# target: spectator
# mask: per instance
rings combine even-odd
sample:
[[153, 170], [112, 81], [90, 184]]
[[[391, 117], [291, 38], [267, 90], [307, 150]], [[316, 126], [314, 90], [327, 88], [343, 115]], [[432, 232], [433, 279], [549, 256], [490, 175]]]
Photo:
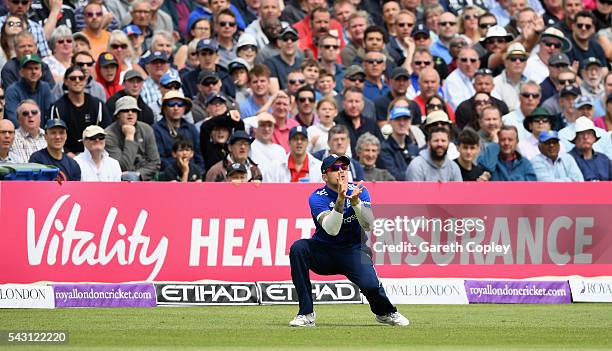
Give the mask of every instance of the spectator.
[[572, 28], [572, 35], [571, 39], [572, 43], [572, 49], [568, 53], [570, 60], [575, 61], [582, 62], [592, 56], [601, 62], [606, 62], [606, 56], [601, 46], [594, 37], [595, 33], [595, 18], [591, 12], [587, 10], [579, 11], [575, 16], [575, 22]]
[[[569, 109], [569, 113], [565, 116], [567, 119], [567, 126], [559, 131], [559, 135], [562, 146], [566, 150], [571, 150], [573, 146], [571, 142], [575, 136], [575, 131], [577, 119], [580, 117], [586, 117], [591, 121], [593, 117], [593, 102], [587, 97], [582, 97], [582, 96], [575, 99], [573, 108]], [[607, 137], [600, 138], [594, 143], [593, 147], [595, 151], [605, 154], [606, 156], [611, 155], [612, 157], [612, 140]], [[594, 127], [597, 138], [606, 135], [606, 131], [598, 127]]]
[[42, 62], [39, 56], [35, 54], [28, 54], [20, 58], [20, 71], [21, 79], [8, 87], [5, 93], [6, 97], [6, 101], [4, 117], [10, 119], [14, 124], [17, 123], [16, 113], [16, 109], [20, 102], [29, 99], [36, 101], [45, 119], [48, 115], [50, 106], [51, 106], [51, 89], [49, 84], [42, 80]]
[[[257, 126], [255, 129], [255, 139], [251, 145], [249, 156], [256, 164], [258, 164], [263, 174], [268, 174], [267, 171], [273, 168], [285, 157], [286, 153], [284, 149], [279, 145], [274, 143], [272, 139], [275, 121], [274, 116], [267, 112], [263, 112], [257, 115]], [[263, 181], [268, 181], [264, 177]]]
[[99, 55], [95, 68], [97, 80], [105, 89], [107, 99], [124, 88], [120, 85], [120, 78], [121, 68], [115, 56], [109, 52], [104, 52]]
[[19, 157], [13, 150], [13, 143], [15, 139], [15, 128], [13, 124], [10, 120], [0, 119], [0, 164], [7, 163], [19, 163]]
[[[76, 5], [69, 4], [68, 7], [65, 1], [61, 9], [64, 12], [59, 21], [66, 21], [66, 23], [71, 29], [74, 32], [82, 30], [85, 25], [85, 19], [84, 6], [82, 5], [76, 6], [76, 9], [72, 7]], [[113, 13], [109, 11], [108, 6], [104, 3], [115, 2], [112, 0], [109, 1], [95, 0], [90, 1], [102, 5], [103, 16], [102, 27], [111, 30], [119, 29], [121, 26], [119, 22], [115, 17]], [[66, 13], [66, 8], [71, 9], [67, 12], [69, 13], [66, 19], [63, 18]], [[44, 16], [45, 18], [49, 16]]]
[[133, 69], [142, 72], [144, 71], [138, 64], [137, 56], [127, 35], [122, 30], [114, 30], [111, 34], [107, 48], [107, 51], [111, 53], [116, 59], [121, 70], [119, 76], [119, 82], [124, 82], [124, 77], [126, 72]]
[[[548, 75], [542, 80], [540, 84], [542, 92], [542, 101], [546, 102], [547, 99], [554, 96], [558, 98], [558, 94], [561, 87], [566, 84], [560, 84], [559, 79], [560, 72], [570, 71], [570, 61], [566, 54], [562, 53], [557, 54], [552, 54], [548, 60]], [[554, 112], [550, 111], [549, 112], [554, 114]], [[574, 82], [570, 84], [576, 83]], [[528, 64], [529, 66], [529, 59]]]
[[228, 142], [229, 146], [229, 153], [225, 159], [218, 162], [210, 168], [206, 174], [206, 182], [223, 182], [227, 180], [227, 168], [234, 163], [242, 164], [247, 170], [247, 179], [249, 182], [256, 181], [262, 181], [262, 174], [257, 164], [249, 158], [250, 147], [253, 140], [244, 130], [236, 130], [231, 136]]
[[[342, 27], [339, 22], [332, 18], [330, 10], [326, 6], [318, 7], [312, 8], [310, 13], [300, 21], [294, 24], [294, 27], [298, 33], [299, 38], [298, 47], [304, 52], [306, 56], [316, 59], [319, 57], [319, 53], [317, 44], [321, 41], [324, 36], [330, 35], [338, 39], [340, 50], [345, 46], [344, 39], [342, 35]], [[337, 57], [338, 62], [340, 62], [340, 57]]]
[[122, 180], [152, 180], [160, 166], [160, 160], [154, 133], [152, 127], [145, 123], [137, 121], [137, 116], [140, 111], [136, 99], [131, 96], [125, 96], [117, 100], [114, 114], [117, 120], [106, 128], [107, 136], [106, 149], [111, 157], [119, 161], [122, 171]]
[[229, 152], [227, 143], [231, 134], [237, 130], [244, 130], [245, 126], [237, 111], [228, 111], [226, 106], [225, 109], [220, 109], [210, 118], [204, 121], [200, 128], [200, 140], [201, 152], [204, 159], [205, 171], [220, 161], [224, 160]]
[[218, 57], [219, 59], [217, 43], [210, 39], [202, 39], [198, 42], [196, 50], [198, 54], [199, 63], [199, 67], [196, 69], [183, 75], [181, 79], [183, 83], [183, 91], [186, 96], [193, 99], [197, 95], [198, 91], [197, 83], [201, 81], [199, 78], [203, 71], [214, 72], [222, 83], [221, 90], [226, 96], [235, 97], [235, 90], [234, 83], [224, 67], [217, 65]]
[[452, 58], [450, 54], [449, 48], [451, 39], [455, 37], [458, 33], [457, 19], [455, 15], [449, 12], [446, 12], [440, 15], [438, 23], [440, 27], [438, 34], [438, 40], [434, 41], [430, 49], [433, 55], [441, 57], [447, 65], [451, 63]]
[[333, 13], [334, 17], [341, 25], [343, 29], [342, 35], [347, 43], [349, 38], [348, 32], [349, 26], [349, 19], [352, 14], [356, 12], [356, 8], [350, 0], [336, 0], [333, 5], [334, 9]]
[[[415, 43], [415, 52], [424, 50], [428, 52], [432, 58], [433, 66], [443, 79], [446, 79], [449, 73], [449, 67], [446, 63], [441, 57], [433, 55], [430, 50], [431, 44], [432, 46], [432, 41], [429, 28], [428, 28], [422, 24], [417, 24], [413, 29], [411, 35], [412, 38]], [[401, 66], [407, 67], [406, 62]], [[424, 62], [420, 65], [423, 69]], [[409, 63], [412, 65], [412, 62]]]
[[97, 57], [106, 50], [110, 37], [110, 32], [103, 27], [103, 12], [102, 5], [95, 2], [88, 2], [85, 6], [83, 11], [85, 15], [84, 19], [85, 25], [81, 32], [89, 41], [91, 48], [91, 54], [95, 57]]
[[259, 49], [255, 40], [251, 35], [247, 33], [243, 33], [239, 38], [236, 47], [236, 54], [237, 58], [241, 58], [247, 62], [249, 69], [253, 67], [258, 56]]
[[380, 157], [385, 167], [393, 176], [396, 180], [401, 181], [405, 180], [406, 170], [414, 158], [418, 156], [419, 152], [419, 147], [415, 139], [412, 135], [410, 127], [412, 118], [410, 110], [405, 107], [393, 107], [389, 114], [390, 124], [392, 128], [392, 132], [390, 136], [382, 142], [380, 153]]
[[[345, 125], [336, 125], [330, 129], [327, 140], [328, 148], [320, 151], [312, 155], [322, 161], [331, 154], [340, 155], [344, 155], [350, 158], [351, 156], [349, 146], [349, 132]], [[358, 181], [364, 179], [363, 169], [356, 159], [351, 159], [349, 167], [349, 181]]]
[[249, 78], [248, 73], [250, 69], [248, 63], [244, 59], [240, 58], [236, 58], [230, 62], [228, 66], [228, 71], [233, 80], [235, 84], [236, 92], [236, 100], [238, 104], [246, 100], [250, 94], [248, 88]]
[[381, 147], [380, 142], [376, 137], [369, 133], [362, 134], [357, 141], [357, 152], [359, 161], [364, 171], [364, 180], [369, 181], [394, 181], [395, 179], [389, 171], [385, 169], [377, 168], [376, 165]]
[[16, 155], [15, 159], [17, 163], [27, 163], [33, 153], [47, 147], [44, 130], [41, 127], [41, 113], [37, 104], [34, 100], [28, 99], [21, 102], [17, 107], [16, 111], [19, 123], [19, 127], [15, 132], [15, 137], [12, 149]]
[[[193, 105], [193, 117], [196, 122], [196, 126], [203, 121], [212, 116], [216, 116], [224, 112], [230, 107], [236, 109], [234, 102], [221, 93], [222, 83], [217, 74], [213, 72], [202, 71], [200, 76], [198, 77], [199, 81], [198, 88], [199, 91]], [[225, 111], [219, 111], [219, 109], [223, 109]], [[218, 97], [215, 99], [212, 97]]]
[[317, 115], [319, 118], [318, 122], [307, 128], [309, 143], [310, 141], [308, 151], [313, 154], [321, 150], [327, 150], [329, 146], [327, 142], [329, 130], [335, 125], [334, 120], [338, 113], [337, 106], [334, 99], [327, 97], [323, 97], [317, 104]]
[[497, 106], [491, 105], [492, 106], [485, 107], [478, 118], [479, 132], [478, 132], [481, 139], [481, 151], [489, 143], [496, 142], [497, 138], [497, 132], [501, 129], [502, 125], [502, 119], [501, 112]]
[[[27, 19], [27, 27], [29, 31], [35, 38], [34, 43], [38, 43], [37, 47], [40, 56], [45, 57], [51, 55], [47, 42], [45, 32], [41, 26], [33, 20]], [[28, 14], [31, 9], [32, 1], [5, 1], [4, 4], [6, 5], [8, 12], [5, 16], [0, 17], [0, 26], [6, 21], [9, 16], [15, 16], [24, 19], [28, 17]], [[4, 78], [2, 76], [3, 86], [9, 86], [4, 84]], [[34, 49], [30, 54], [37, 53]], [[51, 25], [51, 31], [55, 25]]]
[[344, 76], [344, 67], [338, 63], [340, 43], [339, 39], [329, 34], [326, 34], [319, 39], [318, 44], [319, 52], [318, 57], [318, 61], [321, 68], [333, 76], [336, 83], [334, 89], [339, 93], [342, 89], [342, 79]]
[[475, 94], [475, 90], [471, 82], [479, 66], [479, 59], [477, 53], [473, 48], [467, 47], [460, 50], [458, 68], [451, 73], [447, 78], [444, 88], [444, 96], [448, 97], [448, 101], [453, 109], [456, 109], [459, 104], [473, 96]]
[[[388, 106], [391, 101], [400, 96], [405, 96], [410, 85], [410, 74], [404, 67], [397, 67], [392, 70], [389, 88], [389, 90], [386, 94], [379, 97], [374, 100], [376, 109], [376, 119], [379, 125], [383, 124], [387, 119]], [[421, 120], [421, 111], [417, 103], [411, 101], [409, 107], [414, 124], [420, 124]]]
[[[183, 85], [178, 73], [174, 70], [170, 69], [165, 73], [162, 76], [159, 80], [159, 89], [163, 98], [166, 94], [171, 91], [176, 91], [182, 93], [182, 89]], [[158, 120], [161, 119], [162, 99], [161, 99], [156, 103], [151, 106]], [[193, 118], [191, 113], [186, 113], [184, 117], [188, 122], [193, 123]]]
[[176, 51], [175, 62], [179, 70], [189, 65], [189, 63], [192, 57], [195, 57], [197, 62], [197, 52], [189, 50], [191, 43], [195, 42], [197, 47], [197, 42], [201, 39], [212, 39], [212, 27], [211, 20], [204, 17], [200, 17], [192, 23], [190, 29], [189, 27], [185, 42], [189, 45], [181, 45], [179, 49]]
[[191, 141], [195, 149], [194, 161], [201, 169], [205, 169], [202, 156], [200, 152], [199, 137], [198, 132], [194, 125], [186, 121], [184, 117], [191, 109], [192, 104], [190, 99], [186, 98], [180, 91], [168, 91], [162, 101], [162, 119], [153, 125], [159, 155], [161, 159], [161, 170], [163, 171], [173, 163], [172, 148], [175, 140], [179, 135], [185, 139]]
[[506, 31], [506, 29], [498, 25], [495, 25], [487, 30], [486, 36], [480, 42], [484, 47], [486, 49], [484, 54], [480, 58], [480, 68], [490, 68], [494, 73], [494, 75], [498, 75], [503, 68], [503, 59], [508, 47], [513, 40], [513, 36]]
[[505, 68], [502, 73], [495, 77], [494, 82], [494, 88], [492, 94], [498, 97], [505, 102], [509, 110], [513, 111], [519, 108], [520, 103], [518, 95], [519, 95], [519, 85], [527, 81], [527, 79], [523, 74], [528, 56], [528, 54], [522, 44], [518, 43], [512, 43], [508, 48], [505, 54], [504, 60]]
[[126, 34], [134, 52], [134, 57], [141, 57], [144, 52], [143, 48], [144, 44], [144, 37], [142, 32], [138, 26], [134, 25], [128, 25], [122, 30]]
[[[581, 66], [580, 75], [582, 79], [580, 85], [581, 95], [589, 97], [594, 102], [602, 98], [605, 94], [603, 82], [605, 71], [604, 65], [596, 57], [590, 57], [581, 62]], [[601, 105], [597, 104], [593, 104], [595, 109], [594, 114], [598, 116], [602, 115], [605, 111], [596, 109]]]
[[136, 25], [140, 30], [144, 36], [143, 51], [146, 51], [150, 48], [154, 30], [152, 20], [152, 8], [151, 4], [149, 0], [134, 0], [130, 6], [129, 12], [131, 15], [131, 24]]
[[[362, 91], [365, 83], [365, 73], [362, 67], [358, 65], [352, 65], [346, 69], [344, 77], [342, 81], [343, 87], [343, 91], [348, 88], [354, 87]], [[376, 111], [374, 103], [368, 98], [364, 97], [364, 109], [362, 113], [363, 116], [370, 119], [376, 120]], [[338, 94], [333, 98], [336, 100], [336, 104], [341, 112], [344, 108], [343, 100], [344, 98], [343, 94]]]
[[571, 38], [572, 36], [572, 28], [574, 27], [576, 19], [576, 14], [584, 9], [583, 0], [566, 0], [562, 2], [563, 6], [563, 11], [564, 15], [562, 20], [554, 24], [554, 28], [556, 28], [562, 31], [566, 37]]
[[375, 121], [363, 116], [364, 104], [364, 97], [362, 92], [357, 88], [354, 87], [350, 88], [345, 88], [343, 104], [344, 104], [344, 110], [338, 114], [335, 120], [337, 124], [345, 124], [349, 130], [352, 154], [355, 155], [356, 140], [365, 132], [369, 132], [379, 138], [379, 140], [383, 140], [382, 134]]
[[[577, 119], [575, 125], [575, 136], [570, 142], [576, 146], [568, 153], [573, 157], [581, 171], [585, 181], [607, 181], [612, 180], [612, 173], [610, 169], [610, 160], [605, 154], [598, 152], [593, 149], [594, 144], [601, 138], [598, 134], [598, 132], [592, 121], [588, 118], [583, 116]], [[609, 140], [609, 135], [606, 136]]]
[[364, 11], [356, 11], [351, 14], [348, 20], [348, 25], [349, 43], [340, 51], [342, 65], [346, 67], [352, 64], [356, 58], [361, 57], [361, 58], [365, 57], [365, 49], [364, 34], [368, 24], [368, 13]]
[[156, 117], [151, 109], [144, 101], [141, 95], [144, 79], [142, 74], [136, 70], [130, 70], [125, 73], [123, 81], [123, 88], [109, 98], [106, 104], [108, 110], [114, 112], [117, 100], [125, 96], [132, 96], [137, 100], [137, 104], [140, 109], [137, 120], [148, 124], [153, 125], [156, 121]]
[[159, 51], [155, 51], [145, 58], [145, 66], [148, 77], [145, 79], [141, 93], [144, 102], [151, 107], [155, 114], [154, 108], [163, 97], [160, 87], [160, 82], [161, 78], [170, 68], [169, 60], [168, 56]]
[[27, 31], [27, 25], [25, 20], [22, 20], [22, 18], [17, 16], [8, 16], [4, 23], [1, 27], [0, 34], [0, 67], [3, 67], [9, 59], [16, 57], [15, 43], [15, 39], [16, 35], [24, 31]]
[[83, 132], [89, 125], [98, 125], [104, 127], [110, 126], [112, 118], [105, 105], [98, 99], [85, 92], [85, 82], [86, 76], [84, 70], [78, 66], [71, 66], [65, 73], [64, 80], [68, 91], [52, 105], [50, 116], [55, 119], [60, 119], [64, 121], [67, 127], [67, 139], [63, 150], [68, 153], [69, 156], [73, 157], [84, 150], [83, 145], [80, 141]]
[[[595, 126], [607, 131], [612, 131], [612, 93], [609, 93], [606, 98], [606, 105], [605, 103], [606, 110], [605, 115], [595, 118], [594, 121]], [[609, 77], [612, 77], [610, 74]]]
[[480, 137], [472, 128], [467, 127], [458, 135], [458, 145], [459, 157], [455, 161], [459, 167], [463, 181], [489, 181], [491, 174], [487, 172], [480, 165], [476, 164], [476, 159], [480, 151]]
[[[269, 44], [259, 47], [255, 63], [263, 64], [268, 60], [280, 53], [279, 45], [277, 40], [285, 27], [289, 26], [289, 24], [285, 22], [281, 22], [281, 20], [277, 18], [269, 18], [261, 22], [262, 30], [265, 35], [269, 40]], [[299, 57], [301, 53], [298, 52]]]
[[557, 182], [580, 182], [584, 180], [583, 176], [576, 162], [570, 154], [566, 153], [560, 153], [560, 143], [557, 131], [545, 131], [540, 133], [538, 146], [540, 153], [534, 156], [531, 161], [538, 181]]
[[422, 124], [428, 112], [428, 104], [434, 103], [432, 99], [439, 99], [435, 103], [439, 104], [438, 106], [432, 105], [429, 108], [436, 107], [442, 109], [450, 116], [451, 120], [455, 120], [455, 115], [450, 104], [443, 100], [441, 96], [437, 94], [439, 93], [441, 84], [440, 81], [440, 77], [437, 71], [431, 68], [426, 68], [421, 71], [418, 81], [420, 94], [415, 97], [414, 101], [419, 107], [418, 111], [419, 115], [417, 119], [412, 121], [416, 124]]
[[[423, 70], [427, 68], [433, 68], [434, 59], [428, 49], [418, 47], [420, 48], [415, 49], [414, 53], [411, 59], [411, 66], [412, 72], [410, 76], [411, 83], [407, 91], [407, 97], [413, 99], [418, 96], [420, 92], [419, 79]], [[437, 92], [442, 96], [443, 92], [440, 85]]]
[[[553, 27], [547, 27], [540, 36], [539, 47], [537, 54], [531, 55], [528, 60], [523, 74], [530, 79], [540, 83], [542, 83], [550, 73], [549, 68], [552, 65], [558, 65], [565, 61], [560, 55], [567, 51], [572, 47], [570, 42], [561, 31]], [[551, 58], [556, 57], [555, 63], [551, 63]]]
[[530, 160], [534, 158], [540, 151], [538, 146], [539, 142], [539, 135], [545, 131], [550, 131], [552, 127], [552, 116], [542, 107], [536, 109], [523, 120], [523, 125], [526, 130], [531, 133], [528, 138], [520, 140], [518, 146], [518, 150], [520, 151], [521, 155]]
[[456, 146], [453, 141], [455, 135], [455, 129], [447, 113], [443, 110], [435, 110], [428, 113], [424, 124], [422, 128], [425, 135], [429, 134], [434, 128], [439, 127], [443, 127], [449, 131], [449, 137], [451, 142], [449, 143], [447, 153], [448, 157], [452, 160], [456, 159], [459, 155]]
[[[568, 124], [573, 124], [578, 116], [574, 107], [574, 103], [581, 93], [577, 85], [566, 85], [560, 89], [558, 100], [558, 104], [560, 111], [557, 115], [558, 116], [557, 120], [561, 121], [560, 124], [560, 128], [555, 128], [555, 130], [559, 129], [560, 130]], [[550, 112], [550, 108], [549, 107], [551, 98], [542, 105]], [[568, 70], [567, 76], [569, 76], [571, 71]], [[575, 74], [573, 77], [575, 80]]]
[[242, 183], [249, 182], [248, 173], [247, 167], [243, 164], [239, 163], [232, 163], [227, 166], [225, 170], [226, 170], [226, 182], [237, 183]]
[[118, 161], [110, 157], [105, 149], [105, 140], [107, 133], [100, 127], [96, 125], [91, 125], [84, 130], [82, 136], [82, 142], [85, 150], [73, 159], [78, 163], [81, 170], [81, 181], [89, 181], [106, 182], [121, 181], [121, 176], [122, 172]]
[[504, 125], [511, 125], [517, 128], [519, 140], [527, 139], [530, 133], [524, 128], [523, 123], [525, 117], [532, 113], [538, 106], [541, 100], [541, 88], [535, 81], [527, 81], [519, 86], [520, 95], [519, 99], [520, 103], [519, 108], [503, 116], [503, 121]]
[[365, 68], [364, 70], [365, 74], [365, 81], [363, 89], [363, 96], [373, 101], [378, 97], [387, 94], [390, 90], [385, 80], [384, 75], [386, 67], [386, 61], [387, 59], [384, 53], [376, 51], [370, 51], [366, 53], [363, 63]]
[[235, 36], [237, 29], [236, 15], [229, 9], [224, 9], [219, 12], [214, 21], [215, 31], [215, 39], [217, 43], [219, 59], [218, 64], [224, 67], [228, 67], [229, 62], [236, 58], [236, 48], [237, 40]]
[[43, 62], [47, 64], [53, 76], [55, 82], [61, 83], [66, 69], [71, 66], [71, 59], [73, 55], [73, 39], [71, 30], [65, 26], [60, 26], [54, 30], [49, 40], [49, 44], [53, 54], [44, 58]]
[[277, 44], [280, 49], [280, 53], [264, 62], [270, 68], [271, 74], [271, 90], [274, 91], [287, 88], [287, 79], [289, 72], [300, 68], [303, 59], [297, 56], [299, 35], [296, 30], [289, 26], [283, 29], [277, 40]]
[[450, 133], [447, 128], [439, 127], [434, 127], [427, 136], [427, 141], [428, 147], [420, 152], [418, 156], [411, 161], [405, 172], [405, 179], [411, 181], [462, 181], [462, 175], [458, 165], [447, 156], [447, 152], [450, 141]]
[[175, 141], [172, 147], [172, 155], [174, 162], [164, 170], [160, 178], [164, 181], [191, 182], [201, 182], [202, 180], [203, 170], [192, 160], [195, 154], [193, 145], [190, 140], [179, 137]]
[[[16, 55], [15, 57], [9, 59], [6, 64], [2, 67], [1, 74], [1, 85], [6, 90], [9, 86], [18, 81], [22, 78], [20, 62], [27, 55], [36, 55], [36, 42], [33, 34], [27, 31], [22, 31], [14, 37], [14, 44]], [[45, 63], [41, 63], [42, 67], [42, 80], [48, 83], [52, 88], [55, 83], [51, 72], [48, 65]]]
[[271, 114], [275, 117], [275, 124], [272, 138], [273, 142], [280, 145], [288, 152], [290, 151], [289, 142], [289, 135], [292, 128], [297, 126], [300, 124], [293, 119], [289, 118], [290, 104], [290, 98], [284, 91], [280, 90], [270, 99], [272, 106], [272, 110]]
[[[390, 38], [386, 46], [387, 50], [397, 64], [406, 67], [405, 60], [407, 59], [411, 61], [416, 48], [415, 42], [411, 37], [416, 21], [415, 15], [411, 12], [407, 10], [399, 10], [395, 15], [393, 19], [394, 23], [393, 24], [395, 32], [395, 35]], [[428, 31], [425, 35], [429, 36]]]
[[517, 128], [512, 125], [503, 125], [500, 129], [497, 135], [493, 135], [493, 142], [488, 144], [485, 148], [483, 152], [478, 158], [478, 163], [487, 171], [491, 174], [491, 181], [533, 181], [537, 180], [531, 163], [518, 152], [517, 149], [519, 138], [519, 134]]
[[502, 113], [503, 116], [509, 112], [506, 104], [502, 101], [490, 95], [494, 87], [493, 73], [489, 68], [476, 70], [473, 80], [473, 86], [475, 90], [475, 94], [469, 99], [459, 104], [455, 112], [456, 119], [455, 121], [458, 128], [462, 130], [465, 126], [469, 126], [477, 130], [479, 128], [478, 124], [479, 114], [476, 109], [476, 105], [475, 98], [477, 94], [482, 93], [489, 95], [490, 103], [498, 108]]
[[303, 86], [297, 91], [295, 96], [297, 104], [298, 114], [294, 116], [294, 119], [301, 125], [306, 128], [311, 126], [318, 121], [315, 111], [315, 91], [309, 86]]
[[59, 119], [50, 119], [46, 122], [45, 129], [45, 138], [47, 143], [47, 147], [33, 153], [28, 162], [58, 167], [60, 171], [60, 179], [71, 181], [77, 181], [81, 180], [81, 171], [78, 163], [64, 153], [63, 148], [67, 138], [67, 128], [65, 122]]
[[[256, 47], [262, 48], [270, 44], [270, 43], [273, 38], [267, 36], [263, 29], [263, 23], [271, 19], [278, 20], [281, 14], [281, 10], [279, 4], [279, 0], [262, 0], [258, 10], [258, 18], [250, 23], [245, 30], [245, 34], [251, 35], [256, 42]], [[290, 24], [285, 22], [286, 26]]]
[[280, 165], [272, 170], [269, 175], [265, 175], [263, 179], [269, 179], [266, 181], [273, 182], [285, 183], [292, 182], [311, 182], [313, 183], [322, 182], [321, 170], [320, 169], [322, 162], [307, 152], [308, 141], [307, 129], [301, 126], [295, 126], [290, 131], [289, 138], [290, 150], [287, 156], [281, 161]]
[[[86, 75], [86, 81], [85, 92], [97, 98], [102, 101], [106, 101], [106, 93], [104, 87], [94, 79], [95, 73], [95, 61], [89, 52], [79, 51], [72, 57], [72, 64], [82, 68]], [[54, 99], [60, 98], [66, 91], [67, 87], [62, 84], [56, 84], [53, 90]]]

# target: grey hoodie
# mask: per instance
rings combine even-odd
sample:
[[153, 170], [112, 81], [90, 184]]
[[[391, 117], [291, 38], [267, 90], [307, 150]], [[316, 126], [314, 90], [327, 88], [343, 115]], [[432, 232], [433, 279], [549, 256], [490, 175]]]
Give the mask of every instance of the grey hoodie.
[[405, 180], [410, 181], [462, 181], [462, 177], [460, 169], [456, 163], [451, 160], [446, 155], [441, 167], [431, 159], [429, 147], [420, 151], [419, 156], [411, 161], [406, 171], [406, 175]]

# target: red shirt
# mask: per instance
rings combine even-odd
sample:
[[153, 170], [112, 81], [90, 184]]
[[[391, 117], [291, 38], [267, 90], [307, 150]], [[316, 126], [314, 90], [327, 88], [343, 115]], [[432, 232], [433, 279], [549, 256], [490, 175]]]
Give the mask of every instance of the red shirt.
[[[299, 35], [298, 47], [303, 51], [308, 49], [312, 51], [314, 59], [318, 59], [318, 47], [314, 43], [310, 17], [309, 14], [300, 21], [293, 25]], [[340, 51], [344, 48], [345, 44], [342, 25], [336, 20], [332, 18], [329, 25], [329, 33], [340, 39], [340, 46], [337, 57], [337, 63], [341, 64]]]
[[302, 167], [298, 173], [296, 166], [295, 161], [292, 155], [290, 155], [288, 159], [288, 169], [290, 170], [291, 176], [291, 182], [298, 182], [302, 178], [308, 178], [309, 176], [309, 167], [308, 156], [307, 154], [302, 165]]
[[[421, 111], [422, 117], [422, 123], [425, 123], [426, 117], [426, 113], [425, 102], [423, 99], [421, 94], [419, 94], [412, 100], [416, 103], [417, 103]], [[454, 124], [455, 120], [455, 114], [450, 104], [446, 103], [446, 106], [448, 113], [449, 118]]]

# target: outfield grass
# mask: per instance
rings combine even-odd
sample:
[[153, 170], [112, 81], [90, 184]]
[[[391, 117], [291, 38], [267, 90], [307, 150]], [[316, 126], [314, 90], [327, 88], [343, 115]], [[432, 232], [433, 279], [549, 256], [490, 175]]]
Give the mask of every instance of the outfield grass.
[[[382, 349], [386, 350], [399, 349], [431, 350], [436, 349], [463, 350], [568, 349], [579, 350], [612, 348], [612, 304], [572, 304], [568, 305], [439, 305], [398, 306], [411, 321], [411, 326], [404, 328], [384, 326], [376, 323], [367, 305], [317, 305], [317, 328], [290, 328], [286, 325], [296, 311], [296, 306], [259, 306], [237, 307], [220, 306], [183, 308], [179, 307], [140, 309], [133, 308], [30, 310], [0, 310], [0, 330], [32, 329], [69, 331], [69, 343], [65, 345], [18, 346], [7, 348], [17, 350], [35, 349], [44, 350], [89, 349], [108, 350], [131, 349], [146, 350], [169, 350], [213, 348], [242, 349], [306, 349], [363, 350]], [[7, 349], [4, 343], [0, 349]]]

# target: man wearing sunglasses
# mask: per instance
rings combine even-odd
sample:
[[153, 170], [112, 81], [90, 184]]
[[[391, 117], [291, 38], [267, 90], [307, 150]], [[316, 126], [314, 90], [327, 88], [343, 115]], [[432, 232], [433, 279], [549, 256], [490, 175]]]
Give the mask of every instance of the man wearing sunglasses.
[[455, 15], [449, 12], [445, 12], [440, 16], [439, 21], [439, 27], [438, 40], [434, 41], [430, 48], [432, 55], [441, 57], [447, 65], [451, 63], [452, 57], [449, 50], [450, 46], [450, 41], [457, 35], [458, 31], [457, 19]]
[[[7, 15], [0, 17], [0, 25], [1, 27], [9, 16], [27, 17], [32, 4], [32, 0], [8, 0], [4, 2], [8, 10]], [[35, 43], [37, 43], [38, 52], [42, 57], [51, 56], [51, 51], [49, 48], [45, 33], [45, 31], [41, 25], [32, 20], [28, 19], [28, 29], [30, 33], [32, 33], [35, 38]], [[7, 87], [3, 82], [3, 86]], [[35, 51], [31, 53], [37, 52]]]
[[236, 15], [229, 9], [222, 9], [216, 17], [214, 23], [214, 27], [215, 39], [218, 45], [218, 53], [219, 59], [218, 64], [224, 67], [228, 66], [229, 62], [236, 58], [236, 52], [237, 38], [235, 36], [237, 29]]
[[513, 43], [508, 48], [505, 54], [504, 63], [505, 69], [499, 75], [494, 78], [494, 88], [492, 94], [502, 100], [506, 103], [510, 111], [512, 111], [518, 108], [520, 103], [518, 96], [520, 83], [527, 81], [527, 77], [522, 74], [525, 68], [528, 55], [523, 45], [519, 43]]
[[606, 62], [607, 58], [603, 49], [595, 38], [595, 26], [596, 20], [593, 14], [588, 10], [579, 11], [575, 16], [575, 22], [573, 26], [573, 32], [571, 37], [572, 45], [572, 49], [568, 53], [568, 55], [572, 61], [582, 62], [590, 57], [594, 57], [601, 62]]
[[17, 156], [17, 162], [26, 163], [34, 152], [45, 148], [47, 145], [44, 134], [44, 131], [41, 127], [41, 116], [39, 107], [34, 100], [29, 99], [21, 102], [17, 109], [17, 114], [19, 122], [19, 127], [15, 132], [15, 140], [13, 144], [12, 149]]
[[97, 125], [93, 125], [86, 128], [82, 134], [82, 142], [84, 146], [84, 151], [73, 159], [79, 164], [81, 171], [81, 181], [112, 182], [116, 182], [121, 181], [121, 168], [118, 161], [110, 157], [107, 151], [105, 151], [106, 136], [107, 134], [104, 129]]
[[297, 316], [288, 324], [293, 327], [314, 327], [316, 318], [313, 306], [312, 292], [309, 271], [324, 275], [337, 274], [344, 275], [358, 286], [369, 302], [371, 311], [375, 314], [377, 322], [394, 326], [408, 326], [409, 322], [390, 302], [376, 274], [371, 257], [371, 251], [366, 245], [367, 239], [364, 230], [370, 230], [374, 223], [374, 216], [371, 209], [370, 195], [361, 182], [357, 184], [349, 183], [346, 172], [350, 162], [350, 158], [333, 154], [324, 159], [320, 167], [325, 186], [317, 189], [310, 195], [309, 201], [312, 217], [316, 227], [315, 233], [311, 239], [296, 240], [292, 245], [289, 252], [292, 279], [298, 295], [299, 309]]
[[290, 72], [300, 68], [303, 59], [297, 55], [299, 51], [298, 46], [299, 37], [297, 31], [290, 26], [286, 26], [277, 39], [277, 44], [280, 50], [279, 54], [267, 60], [265, 63], [270, 69], [271, 73], [270, 84], [271, 82], [271, 90], [274, 92], [280, 89], [286, 89], [288, 85], [287, 78]]
[[[319, 58], [319, 52], [318, 43], [325, 35], [331, 35], [339, 39], [339, 49], [341, 50], [345, 45], [344, 39], [342, 35], [343, 32], [341, 24], [337, 20], [333, 19], [330, 10], [326, 7], [318, 7], [311, 10], [309, 15], [305, 17], [294, 25], [299, 35], [299, 41], [298, 46], [303, 51], [310, 50], [314, 59]], [[340, 58], [338, 54], [337, 58], [337, 62], [340, 63]]]
[[476, 72], [480, 65], [480, 61], [476, 50], [470, 47], [463, 47], [459, 53], [458, 59], [458, 66], [446, 79], [444, 87], [444, 95], [453, 109], [456, 109], [460, 103], [472, 97], [476, 93], [472, 84], [472, 80]]
[[110, 32], [108, 31], [102, 26], [103, 22], [103, 12], [102, 7], [99, 3], [89, 2], [84, 9], [84, 16], [85, 26], [81, 32], [86, 36], [90, 43], [91, 47], [91, 54], [95, 57], [97, 57], [106, 50], [110, 37]]
[[100, 100], [85, 92], [86, 81], [87, 77], [83, 69], [78, 66], [71, 66], [66, 71], [64, 77], [64, 83], [67, 88], [67, 92], [52, 105], [50, 114], [51, 118], [61, 119], [67, 124], [67, 139], [64, 149], [71, 157], [84, 151], [84, 146], [80, 141], [83, 132], [89, 125], [98, 125], [104, 128], [112, 123], [112, 118], [105, 104]]
[[[540, 83], [542, 90], [542, 101], [545, 101], [549, 98], [558, 94], [559, 88], [565, 84], [560, 85], [558, 79], [560, 73], [565, 70], [569, 69], [571, 64], [566, 54], [562, 53], [557, 53], [552, 55], [548, 59], [548, 69], [547, 67], [548, 75]], [[538, 55], [534, 55], [528, 59], [526, 68], [524, 74], [529, 77], [527, 69], [529, 68], [530, 62], [534, 57], [538, 57]], [[537, 82], [537, 78], [533, 80]], [[540, 49], [540, 53], [543, 49], [543, 48]]]

